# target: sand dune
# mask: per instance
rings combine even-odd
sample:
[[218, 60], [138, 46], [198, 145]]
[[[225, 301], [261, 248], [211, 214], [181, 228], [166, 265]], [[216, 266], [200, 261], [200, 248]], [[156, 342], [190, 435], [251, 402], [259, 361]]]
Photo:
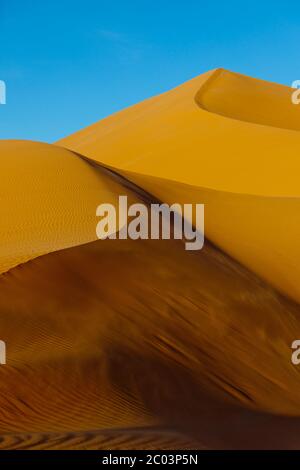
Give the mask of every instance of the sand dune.
[[102, 172], [96, 171], [82, 159], [73, 153], [51, 145], [24, 141], [0, 141], [1, 194], [0, 247], [0, 273], [6, 271], [19, 264], [46, 253], [95, 240], [96, 209], [97, 205], [103, 201], [117, 205], [120, 186], [113, 179], [109, 178]]
[[[105, 240], [49, 254], [29, 262], [2, 275], [0, 292], [1, 330], [10, 351], [8, 365], [0, 369], [2, 376], [0, 391], [1, 410], [0, 429], [5, 437], [2, 447], [20, 439], [23, 447], [30, 446], [33, 439], [43, 447], [48, 446], [43, 436], [48, 433], [68, 445], [68, 438], [74, 446], [74, 432], [81, 446], [103, 447], [103, 433], [105, 429], [119, 437], [127, 435], [126, 447], [138, 446], [137, 435], [143, 448], [161, 428], [163, 440], [169, 434], [170, 447], [176, 446], [181, 435], [190, 446], [209, 447], [260, 446], [259, 433], [271, 432], [267, 442], [273, 446], [278, 444], [278, 432], [285, 446], [297, 445], [300, 420], [291, 417], [299, 414], [298, 384], [300, 380], [298, 369], [291, 365], [289, 347], [299, 323], [298, 306], [282, 297], [251, 274], [207, 243], [204, 251], [187, 255], [181, 242], [159, 241]], [[288, 419], [267, 416], [265, 412], [292, 416]], [[91, 432], [94, 437], [89, 445]]]
[[[300, 137], [296, 130], [300, 119], [300, 107], [291, 103], [291, 88], [272, 84], [218, 69], [203, 75], [163, 95], [153, 98], [101, 121], [63, 140], [59, 144], [83, 154], [96, 161], [111, 167], [161, 200], [169, 203], [189, 201], [206, 203], [206, 236], [218, 246], [279, 289], [299, 302], [300, 250], [298, 241], [300, 236], [300, 216], [298, 175], [300, 170]], [[155, 184], [153, 178], [160, 178]]]
[[225, 117], [231, 118], [246, 122], [279, 128], [300, 131], [300, 111], [299, 106], [291, 106], [291, 92], [290, 88], [278, 84], [256, 79], [239, 74], [229, 72], [223, 69], [217, 69], [207, 81], [205, 85], [201, 87], [195, 98], [198, 105], [202, 108], [210, 112], [219, 114]]
[[[0, 162], [3, 178], [0, 201], [2, 213], [0, 228], [0, 332], [7, 345], [7, 364], [0, 367], [0, 448], [87, 448], [300, 448], [299, 435], [300, 426], [299, 399], [300, 369], [291, 364], [291, 344], [300, 334], [299, 298], [300, 232], [298, 181], [299, 108], [289, 103], [291, 89], [218, 69], [203, 75], [165, 94], [148, 100], [105, 119], [53, 145], [13, 141], [0, 141]], [[96, 240], [96, 206], [102, 202], [117, 204], [118, 195], [128, 195], [130, 201], [198, 202], [205, 202], [205, 248], [199, 252], [186, 252], [182, 240]]]

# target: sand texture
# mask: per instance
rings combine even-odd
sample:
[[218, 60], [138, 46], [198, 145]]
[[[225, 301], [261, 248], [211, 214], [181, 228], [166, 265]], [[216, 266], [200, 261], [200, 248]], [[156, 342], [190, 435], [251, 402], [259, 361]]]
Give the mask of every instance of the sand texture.
[[[0, 141], [0, 165], [2, 180], [0, 192], [0, 338], [7, 343], [7, 365], [0, 365], [0, 449], [7, 449], [180, 449], [300, 448], [300, 368], [291, 363], [291, 343], [300, 337], [300, 159], [300, 106], [292, 105], [290, 88], [218, 69], [202, 75], [162, 95], [149, 99], [98, 122], [52, 145], [25, 141]], [[103, 202], [117, 205], [119, 195], [127, 195], [129, 202], [205, 203], [205, 245], [202, 251], [187, 252], [181, 240], [96, 240], [96, 207]]]

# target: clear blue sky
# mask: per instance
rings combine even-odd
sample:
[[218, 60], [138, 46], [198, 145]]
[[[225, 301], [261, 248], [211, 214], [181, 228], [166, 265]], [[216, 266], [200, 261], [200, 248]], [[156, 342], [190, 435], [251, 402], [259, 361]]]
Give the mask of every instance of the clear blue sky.
[[165, 0], [0, 0], [0, 79], [7, 83], [7, 105], [0, 105], [0, 138], [17, 138], [52, 142], [114, 112], [146, 98], [169, 89], [212, 68], [222, 67], [253, 76], [290, 85], [293, 80], [300, 79], [300, 25], [299, 6], [296, 2], [251, 0], [253, 1]]

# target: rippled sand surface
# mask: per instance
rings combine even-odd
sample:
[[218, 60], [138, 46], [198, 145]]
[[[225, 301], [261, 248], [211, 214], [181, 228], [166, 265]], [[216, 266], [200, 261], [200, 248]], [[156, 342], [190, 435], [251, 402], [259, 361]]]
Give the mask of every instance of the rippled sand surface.
[[[291, 342], [300, 335], [299, 281], [300, 251], [300, 216], [298, 180], [300, 165], [298, 156], [300, 108], [290, 103], [291, 89], [218, 69], [203, 75], [175, 89], [116, 114], [53, 145], [21, 141], [0, 141], [1, 190], [0, 257], [0, 335], [7, 345], [7, 365], [0, 365], [0, 448], [71, 448], [75, 449], [190, 448], [299, 448], [300, 414], [300, 368], [291, 364]], [[202, 251], [187, 252], [181, 240], [96, 240], [96, 207], [103, 202], [117, 204], [119, 195], [127, 195], [130, 202], [205, 203], [205, 245]]]

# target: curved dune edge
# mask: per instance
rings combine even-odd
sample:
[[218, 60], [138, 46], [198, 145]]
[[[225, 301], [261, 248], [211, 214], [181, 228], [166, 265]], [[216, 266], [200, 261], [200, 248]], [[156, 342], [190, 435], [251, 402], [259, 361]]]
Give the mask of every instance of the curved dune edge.
[[135, 196], [118, 181], [101, 168], [97, 169], [72, 152], [52, 145], [26, 141], [0, 141], [0, 160], [1, 186], [0, 192], [1, 204], [0, 237], [0, 274], [14, 267], [44, 254], [96, 240], [96, 207], [103, 202], [112, 204], [117, 208], [119, 194], [126, 194], [131, 203], [135, 201]]
[[203, 109], [212, 113], [218, 114], [224, 117], [259, 125], [270, 126], [281, 129], [300, 131], [300, 111], [299, 106], [292, 106], [291, 99], [293, 89], [289, 87], [258, 79], [254, 79], [238, 73], [234, 73], [221, 68], [214, 70], [214, 72], [198, 92], [195, 97], [196, 103]]
[[218, 247], [282, 292], [298, 302], [300, 301], [300, 246], [298, 242], [300, 238], [300, 198], [263, 197], [217, 191], [178, 183], [158, 178], [146, 177], [126, 171], [118, 171], [121, 175], [154, 195], [160, 200], [169, 204], [178, 203], [184, 204], [189, 203], [196, 204], [200, 202], [205, 204], [205, 236]]
[[[39, 143], [0, 142], [2, 173], [8, 176], [2, 187], [3, 207], [7, 212], [0, 229], [6, 253], [11, 249], [11, 258], [1, 267], [7, 271], [0, 276], [0, 329], [9, 351], [8, 364], [0, 369], [0, 448], [218, 448], [299, 448], [299, 369], [291, 364], [291, 344], [299, 327], [299, 304], [280, 294], [278, 290], [299, 302], [299, 197], [297, 183], [299, 134], [294, 130], [238, 120], [233, 112], [227, 116], [201, 109], [195, 96], [203, 84], [203, 100], [211, 106], [216, 98], [212, 71], [172, 91], [117, 114], [61, 142], [72, 151]], [[183, 242], [171, 240], [94, 240], [96, 223], [95, 210], [100, 202], [116, 203], [119, 194], [128, 194], [131, 201], [202, 202], [206, 205], [206, 234], [223, 252], [207, 242], [201, 252], [185, 252]]]
[[[217, 70], [202, 75], [169, 92], [146, 101], [107, 118], [62, 140], [58, 144], [81, 154], [92, 160], [110, 168], [144, 189], [163, 202], [182, 202], [205, 203], [205, 236], [233, 257], [296, 301], [300, 301], [299, 272], [300, 261], [299, 236], [299, 203], [300, 141], [299, 134], [296, 130], [300, 108], [289, 103], [291, 88], [271, 84], [221, 70]], [[268, 104], [270, 111], [263, 110], [259, 116], [258, 103], [262, 96], [266, 97], [263, 101]], [[215, 112], [209, 112], [199, 106], [200, 101], [208, 108]], [[272, 115], [281, 116], [278, 122], [272, 121]], [[240, 96], [247, 98], [239, 101]]]
[[[166, 93], [159, 95], [112, 115], [57, 142], [57, 145], [68, 148], [97, 162], [121, 170], [135, 172], [141, 175], [159, 177], [173, 181], [209, 189], [261, 196], [284, 197], [300, 197], [298, 181], [300, 140], [298, 133], [293, 130], [276, 128], [271, 126], [256, 124], [229, 118], [203, 109], [198, 105], [197, 96], [213, 88], [215, 74], [221, 72], [217, 70], [206, 73]], [[284, 110], [285, 116], [289, 110], [296, 108], [300, 118], [299, 106], [292, 105]], [[251, 103], [242, 101], [239, 106], [252, 110]], [[280, 107], [275, 109], [276, 99], [272, 109], [277, 114], [284, 112]], [[289, 88], [280, 85], [284, 90], [284, 95], [287, 100]], [[264, 93], [268, 92], [267, 84]]]
[[[299, 307], [274, 291], [248, 271], [207, 243], [203, 251], [187, 254], [181, 241], [156, 240], [102, 240], [48, 254], [13, 269], [0, 277], [0, 305], [1, 331], [9, 349], [8, 364], [0, 370], [0, 403], [1, 407], [0, 432], [3, 436], [2, 446], [45, 447], [102, 448], [109, 442], [109, 448], [118, 448], [121, 428], [126, 448], [146, 447], [164, 448], [166, 438], [174, 449], [184, 440], [186, 446], [205, 448], [282, 447], [291, 448], [299, 447], [299, 397], [297, 384], [300, 380], [299, 370], [290, 363], [290, 345], [299, 326]], [[151, 428], [161, 429], [151, 434]], [[103, 431], [108, 439], [103, 443]], [[165, 430], [171, 433], [168, 439]]]

